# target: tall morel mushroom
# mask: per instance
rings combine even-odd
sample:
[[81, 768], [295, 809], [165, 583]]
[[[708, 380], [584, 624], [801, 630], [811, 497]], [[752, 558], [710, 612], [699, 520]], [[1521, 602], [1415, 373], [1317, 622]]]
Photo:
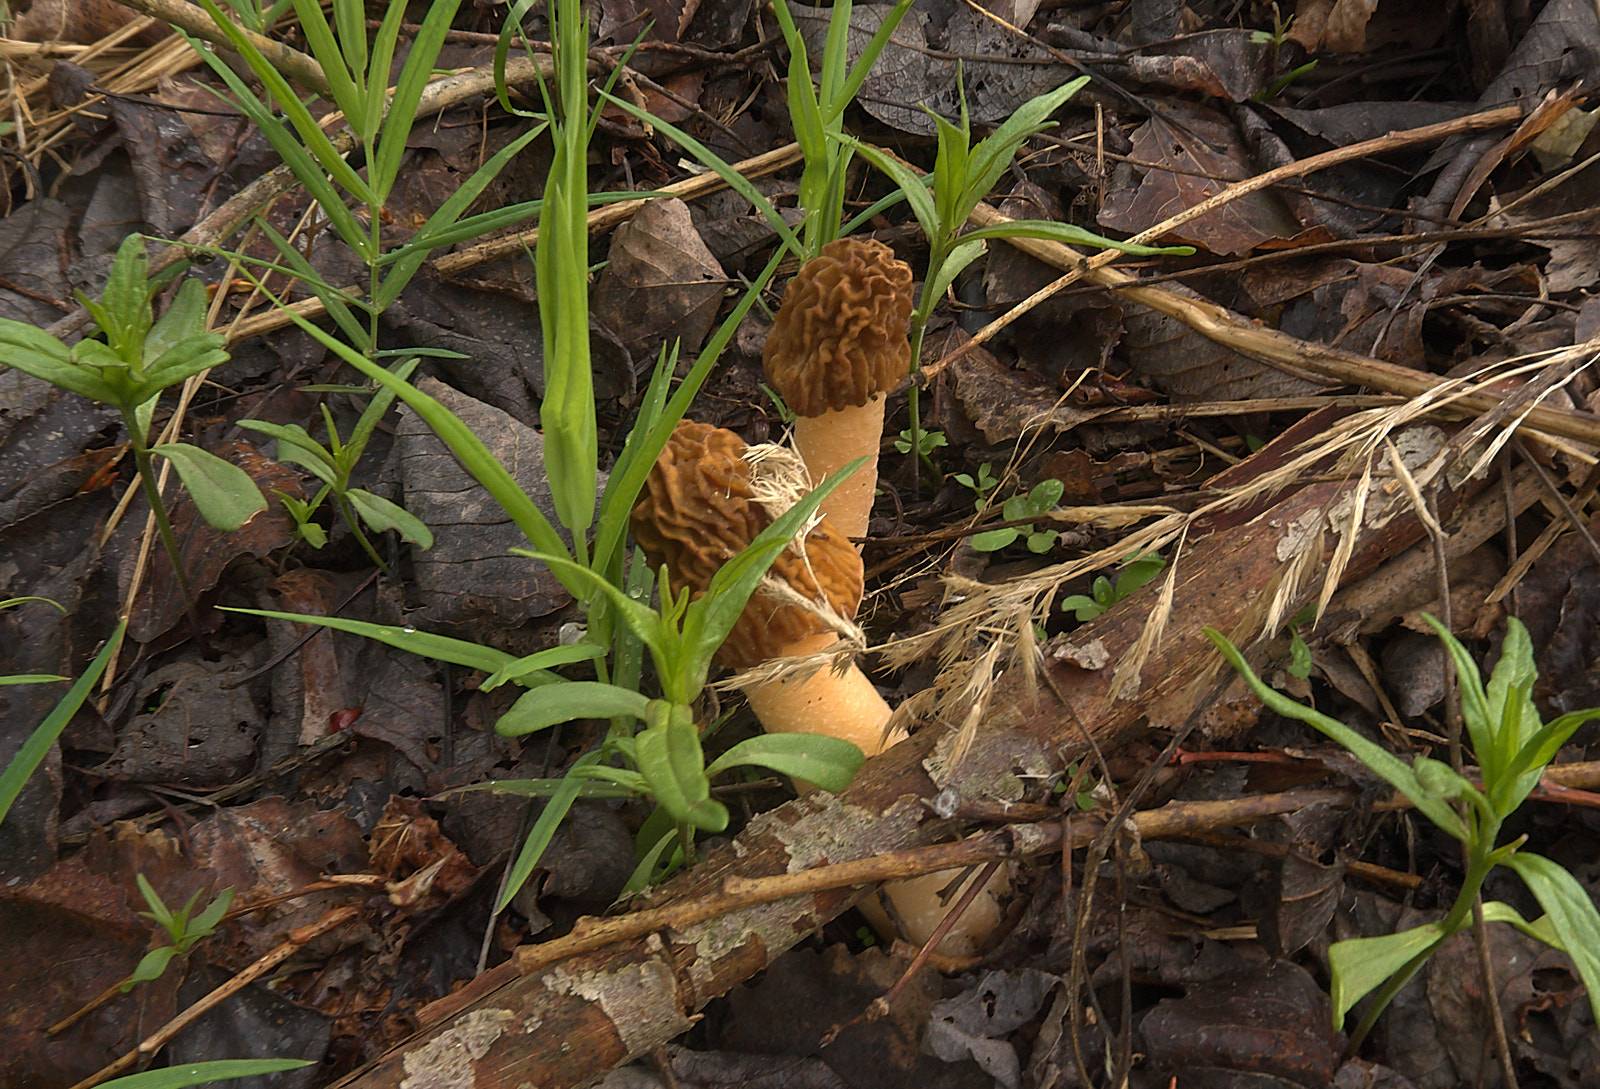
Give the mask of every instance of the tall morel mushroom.
[[828, 243], [819, 255], [806, 262], [787, 287], [764, 350], [765, 377], [795, 414], [795, 444], [815, 481], [864, 454], [872, 459], [824, 500], [822, 509], [841, 534], [854, 538], [865, 535], [875, 491], [886, 396], [906, 378], [910, 369], [909, 324], [913, 305], [911, 268], [876, 241], [847, 238]]
[[[665, 565], [674, 586], [704, 592], [715, 572], [754, 539], [777, 515], [763, 505], [745, 442], [730, 431], [686, 420], [677, 426], [652, 470], [630, 518], [634, 537], [653, 566]], [[825, 516], [776, 560], [768, 574], [788, 589], [757, 589], [717, 656], [720, 663], [746, 670], [772, 659], [820, 653], [836, 642], [835, 621], [852, 619], [863, 594], [863, 568], [859, 554]], [[749, 684], [743, 689], [755, 713], [767, 731], [823, 733], [851, 741], [870, 757], [906, 735], [887, 729], [892, 709], [853, 662], [843, 672], [825, 666], [812, 673]], [[884, 892], [907, 938], [919, 942], [927, 940], [947, 909], [938, 894], [952, 884], [953, 873], [941, 873], [885, 885]], [[992, 883], [968, 910], [940, 948], [952, 956], [970, 954], [997, 925], [1002, 883]]]

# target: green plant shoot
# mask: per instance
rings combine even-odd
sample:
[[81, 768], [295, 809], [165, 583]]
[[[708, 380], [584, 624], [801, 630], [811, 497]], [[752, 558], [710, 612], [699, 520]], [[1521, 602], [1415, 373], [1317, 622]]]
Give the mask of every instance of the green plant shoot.
[[1570, 712], [1544, 724], [1530, 696], [1537, 674], [1527, 630], [1518, 619], [1509, 619], [1499, 659], [1486, 686], [1466, 648], [1432, 616], [1424, 616], [1443, 643], [1455, 669], [1462, 718], [1482, 779], [1481, 789], [1448, 765], [1422, 755], [1406, 764], [1352, 728], [1274, 691], [1256, 676], [1232, 642], [1212, 628], [1205, 633], [1266, 706], [1282, 716], [1300, 720], [1346, 748], [1444, 832], [1462, 843], [1466, 857], [1465, 875], [1457, 897], [1441, 920], [1394, 934], [1338, 942], [1329, 948], [1334, 1024], [1337, 1029], [1358, 1000], [1374, 993], [1350, 1040], [1355, 1048], [1391, 1001], [1447, 938], [1473, 925], [1473, 907], [1492, 868], [1503, 865], [1517, 873], [1546, 914], [1530, 924], [1509, 904], [1494, 902], [1482, 905], [1485, 921], [1508, 923], [1528, 935], [1568, 954], [1587, 990], [1594, 1019], [1600, 1024], [1600, 912], [1576, 878], [1554, 861], [1524, 849], [1526, 836], [1498, 844], [1502, 826], [1536, 787], [1545, 769], [1580, 725], [1600, 717], [1600, 707]]

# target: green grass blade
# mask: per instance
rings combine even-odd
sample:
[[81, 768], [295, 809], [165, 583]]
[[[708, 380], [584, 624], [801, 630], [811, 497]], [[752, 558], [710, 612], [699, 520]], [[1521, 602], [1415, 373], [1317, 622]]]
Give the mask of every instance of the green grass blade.
[[581, 769], [599, 763], [601, 752], [597, 750], [579, 757], [569, 770], [560, 787], [554, 792], [525, 840], [512, 866], [502, 891], [495, 905], [495, 914], [503, 911], [520, 890], [539, 862], [557, 830], [584, 788], [584, 780], [575, 774]]
[[714, 172], [732, 189], [747, 200], [770, 225], [791, 253], [799, 254], [803, 252], [800, 243], [773, 204], [730, 164], [687, 133], [626, 100], [612, 95], [604, 95], [606, 101], [664, 133], [706, 167]]
[[364, 637], [409, 653], [491, 674], [512, 664], [515, 660], [512, 655], [484, 645], [409, 628], [398, 627], [339, 617], [255, 609], [218, 606], [222, 611], [290, 622], [314, 625]]
[[61, 698], [52, 710], [27, 738], [0, 775], [0, 824], [4, 819], [28, 780], [44, 760], [70, 721], [89, 696], [123, 639], [127, 621], [120, 621], [105, 644], [87, 669]]
[[378, 204], [386, 202], [398, 175], [407, 140], [416, 119], [416, 111], [423, 91], [429, 80], [460, 0], [432, 0], [422, 20], [421, 28], [415, 36], [385, 116], [378, 142], [376, 160], [369, 168]]
[[186, 1064], [116, 1078], [101, 1084], [99, 1089], [187, 1089], [192, 1086], [202, 1086], [217, 1082], [293, 1070], [313, 1065], [311, 1061], [296, 1059], [247, 1059], [243, 1060], [219, 1060]]
[[[322, 69], [335, 105], [354, 128], [362, 121], [363, 96], [346, 64], [345, 55], [317, 0], [293, 0], [293, 5], [310, 52]], [[348, 7], [348, 0], [334, 0], [336, 18], [340, 17], [340, 7]], [[366, 30], [362, 26], [359, 33], [364, 46]], [[341, 38], [346, 32], [341, 17]], [[358, 137], [366, 135], [357, 128]]]
[[262, 84], [277, 101], [305, 147], [328, 174], [350, 193], [366, 204], [378, 204], [371, 189], [342, 156], [295, 93], [290, 84], [222, 12], [213, 0], [196, 0], [208, 12], [234, 49], [246, 62]]
[[781, 249], [776, 251], [760, 274], [706, 344], [680, 385], [646, 430], [636, 428], [627, 438], [623, 451], [608, 480], [601, 504], [602, 514], [595, 549], [596, 568], [605, 569], [621, 546], [627, 527], [628, 516], [651, 470], [674, 429], [683, 418], [723, 352], [736, 334], [741, 323], [775, 273], [786, 252]]

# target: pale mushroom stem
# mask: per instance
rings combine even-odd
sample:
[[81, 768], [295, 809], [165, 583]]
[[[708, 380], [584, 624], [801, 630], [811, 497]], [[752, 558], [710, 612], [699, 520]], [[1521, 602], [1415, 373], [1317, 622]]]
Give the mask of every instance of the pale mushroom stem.
[[[885, 732], [893, 710], [853, 662], [843, 674], [824, 667], [809, 675], [749, 685], [744, 690], [752, 708], [766, 731], [821, 733], [853, 742], [870, 758], [907, 736], [900, 728]], [[874, 900], [864, 901], [860, 907], [877, 929], [887, 935], [897, 931], [916, 944], [925, 943], [967, 886], [951, 887], [962, 871], [950, 870], [884, 884], [882, 891], [888, 910]], [[939, 945], [939, 952], [951, 956], [969, 956], [977, 952], [998, 927], [1002, 915], [1000, 901], [1010, 886], [1004, 869], [977, 896]], [[787, 657], [821, 653], [837, 640], [834, 634], [821, 633], [785, 648]]]
[[821, 509], [838, 531], [851, 538], [865, 537], [875, 494], [878, 460], [884, 424], [884, 395], [878, 393], [864, 405], [826, 412], [818, 416], [799, 416], [794, 421], [794, 442], [814, 481], [820, 481], [855, 458], [865, 455], [870, 459], [834, 490], [821, 504]]

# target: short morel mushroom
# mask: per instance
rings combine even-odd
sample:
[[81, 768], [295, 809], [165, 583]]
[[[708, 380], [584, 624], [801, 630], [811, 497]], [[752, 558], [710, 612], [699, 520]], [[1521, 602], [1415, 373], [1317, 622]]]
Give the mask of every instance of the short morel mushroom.
[[911, 268], [876, 241], [847, 238], [828, 243], [819, 255], [806, 262], [787, 287], [763, 353], [766, 378], [795, 415], [795, 445], [815, 481], [864, 454], [872, 459], [825, 500], [822, 508], [838, 532], [852, 538], [865, 535], [876, 487], [876, 461], [882, 437], [886, 396], [906, 378], [910, 369], [909, 325], [913, 304]]
[[[635, 539], [653, 565], [665, 565], [673, 585], [703, 593], [717, 569], [745, 548], [780, 513], [766, 509], [745, 441], [726, 430], [685, 420], [675, 429], [652, 470], [630, 518]], [[746, 670], [776, 658], [819, 654], [838, 641], [836, 629], [852, 618], [863, 594], [863, 566], [858, 552], [824, 517], [779, 556], [768, 575], [783, 587], [757, 589], [718, 654], [719, 663]], [[892, 709], [853, 662], [842, 671], [825, 666], [811, 673], [751, 683], [743, 690], [766, 731], [821, 733], [851, 741], [870, 757], [906, 735], [888, 729]], [[946, 872], [886, 885], [884, 892], [907, 938], [925, 942], [948, 907], [939, 896], [955, 875]], [[994, 882], [972, 905], [940, 949], [951, 955], [968, 955], [997, 924], [1000, 910], [994, 896], [1004, 885]]]

